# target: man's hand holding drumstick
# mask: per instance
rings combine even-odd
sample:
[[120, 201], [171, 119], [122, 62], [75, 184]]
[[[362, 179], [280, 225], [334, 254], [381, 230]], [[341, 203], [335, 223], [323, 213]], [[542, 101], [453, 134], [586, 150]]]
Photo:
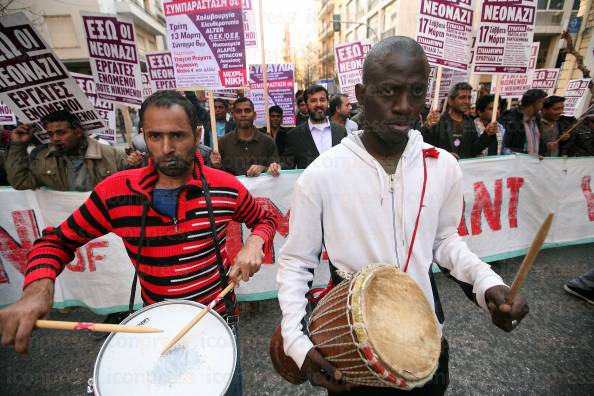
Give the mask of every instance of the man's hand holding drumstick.
[[508, 332], [512, 331], [528, 313], [529, 309], [524, 297], [519, 294], [519, 290], [532, 266], [547, 236], [551, 226], [553, 218], [553, 214], [549, 213], [539, 230], [534, 239], [518, 271], [511, 287], [503, 286], [496, 286], [488, 289], [485, 294], [485, 298], [492, 317], [493, 323], [502, 329]]

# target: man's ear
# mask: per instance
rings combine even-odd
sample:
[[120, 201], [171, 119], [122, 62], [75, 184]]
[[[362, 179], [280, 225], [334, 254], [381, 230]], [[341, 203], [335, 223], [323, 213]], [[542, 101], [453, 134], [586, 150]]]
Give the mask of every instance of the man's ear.
[[366, 87], [361, 83], [359, 83], [355, 85], [355, 92], [356, 98], [359, 104], [362, 104], [364, 101], [365, 94], [366, 90]]

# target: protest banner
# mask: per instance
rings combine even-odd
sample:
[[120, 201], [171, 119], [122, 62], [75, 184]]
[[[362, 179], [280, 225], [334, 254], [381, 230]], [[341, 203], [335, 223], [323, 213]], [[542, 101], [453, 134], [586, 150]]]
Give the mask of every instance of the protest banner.
[[95, 133], [98, 136], [114, 145], [116, 141], [116, 124], [114, 104], [107, 100], [98, 98], [96, 91], [96, 84], [93, 76], [79, 73], [71, 73], [72, 76], [82, 90], [86, 95], [93, 105], [98, 113], [106, 124], [107, 128]]
[[530, 51], [533, 40], [536, 15], [536, 0], [519, 0], [513, 1], [483, 0], [476, 42], [473, 69], [473, 73], [484, 74], [524, 74], [528, 72], [530, 57]]
[[[533, 74], [536, 66], [540, 43], [538, 42], [533, 42], [531, 48], [531, 54], [527, 73], [523, 74], [505, 74], [500, 77], [501, 85], [500, 95], [504, 98], [515, 98], [520, 97], [528, 90], [532, 87]], [[491, 86], [491, 94], [495, 94], [497, 83], [495, 77]]]
[[591, 80], [589, 77], [584, 79], [570, 80], [567, 85], [565, 94], [564, 111], [563, 115], [573, 117], [577, 117], [581, 116], [580, 112], [582, 101], [586, 96], [586, 93], [589, 92], [589, 85]]
[[98, 132], [106, 127], [90, 102], [70, 75], [65, 67], [40, 34], [23, 13], [19, 13], [0, 17], [0, 86], [0, 99], [18, 118], [21, 122], [33, 124], [35, 136], [42, 142], [47, 142], [47, 136], [40, 121], [47, 114], [60, 110], [66, 110], [75, 115], [85, 130], [90, 133]]
[[[283, 111], [282, 125], [295, 125], [296, 121], [295, 114], [294, 81], [294, 66], [291, 64], [268, 64], [267, 67], [269, 105], [272, 106], [276, 105], [281, 107]], [[266, 122], [266, 112], [263, 87], [263, 75], [261, 65], [250, 65], [249, 72], [250, 89], [249, 94], [250, 98], [254, 103], [257, 115], [256, 124], [263, 126]]]
[[168, 51], [161, 52], [148, 52], [145, 54], [148, 73], [152, 88], [153, 91], [177, 89], [176, 88], [174, 69], [171, 53]]
[[417, 29], [417, 36], [416, 41], [424, 48], [429, 64], [464, 71], [469, 70], [471, 63], [471, 46], [473, 11], [473, 0], [461, 0], [457, 1], [445, 0], [421, 0]]
[[238, 97], [237, 91], [235, 90], [228, 90], [222, 89], [220, 90], [213, 90], [214, 98], [226, 100], [226, 101], [231, 102], [235, 101]]
[[244, 26], [245, 48], [258, 48], [258, 41], [257, 28], [255, 8], [255, 2], [252, 0], [242, 0], [243, 20]]
[[104, 14], [83, 12], [81, 15], [89, 54], [92, 73], [96, 81], [96, 91], [99, 98], [111, 101], [122, 106], [139, 107], [143, 100], [141, 71], [136, 48], [134, 25], [117, 17]]
[[[550, 211], [556, 215], [544, 248], [594, 242], [594, 158], [546, 158], [541, 161], [536, 157], [525, 155], [510, 155], [460, 161], [463, 174], [464, 210], [458, 226], [458, 232], [472, 251], [487, 262], [521, 255], [525, 253], [542, 221]], [[61, 192], [42, 190], [16, 191], [10, 188], [0, 188], [0, 205], [11, 209], [0, 212], [0, 263], [0, 306], [12, 303], [20, 296], [26, 265], [27, 252], [45, 227], [59, 224], [88, 197], [89, 193]], [[94, 240], [77, 250], [74, 261], [68, 265], [58, 279], [55, 290], [55, 307], [85, 305], [100, 313], [123, 311], [127, 306], [133, 269], [120, 238], [110, 234]], [[290, 204], [293, 187], [301, 172], [283, 171], [280, 177], [261, 176], [256, 178], [239, 178], [259, 203], [277, 215], [278, 225], [272, 251], [264, 257], [260, 271], [246, 283], [242, 283], [237, 290], [239, 300], [258, 300], [276, 297], [277, 284], [276, 279], [278, 253], [289, 233]], [[227, 232], [226, 249], [232, 261], [250, 233], [244, 226], [231, 222]], [[327, 256], [324, 251], [313, 282], [315, 287], [326, 285], [329, 275]]]
[[142, 91], [143, 101], [151, 95], [152, 95], [153, 91], [151, 83], [148, 72], [144, 72], [141, 74], [142, 84]]
[[171, 51], [175, 74], [177, 88], [194, 90], [201, 89], [215, 89], [241, 87], [247, 84], [244, 26], [241, 0], [231, 0], [223, 2], [200, 2], [188, 0], [164, 1], [164, 11], [166, 19], [168, 45]]
[[362, 82], [362, 70], [364, 60], [371, 46], [370, 42], [364, 41], [357, 41], [348, 43], [336, 45], [334, 50], [336, 66], [341, 93], [348, 95], [350, 103], [357, 103], [355, 92], [355, 86]]
[[0, 125], [16, 125], [16, 117], [9, 107], [1, 102], [0, 103]]
[[554, 94], [560, 70], [559, 68], [547, 68], [543, 69], [534, 69], [533, 74], [531, 89], [540, 89], [545, 91], [549, 96]]

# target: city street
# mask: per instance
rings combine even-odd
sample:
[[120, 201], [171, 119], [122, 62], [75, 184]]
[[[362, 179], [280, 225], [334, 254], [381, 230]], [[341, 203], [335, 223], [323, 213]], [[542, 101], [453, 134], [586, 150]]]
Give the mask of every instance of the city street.
[[[565, 281], [584, 272], [594, 265], [594, 244], [542, 251], [522, 290], [530, 304], [530, 314], [513, 333], [507, 334], [492, 325], [487, 315], [467, 300], [456, 284], [440, 273], [436, 277], [446, 316], [445, 335], [450, 343], [450, 380], [449, 395], [594, 395], [594, 307], [566, 293], [562, 288]], [[20, 395], [84, 395], [87, 391], [87, 380], [92, 376], [93, 366], [102, 341], [96, 339], [93, 334], [40, 330], [34, 333], [30, 355], [24, 358], [5, 348], [0, 349], [0, 392], [3, 396]], [[325, 395], [320, 388], [313, 388], [309, 385], [294, 386], [281, 379], [272, 368], [268, 354], [269, 339], [280, 319], [280, 313], [276, 299], [259, 303], [241, 318], [241, 351], [244, 391], [244, 395]], [[65, 313], [53, 312], [52, 319], [86, 321], [102, 321], [101, 317], [81, 308]], [[500, 262], [493, 266], [507, 282], [511, 282], [522, 257]]]

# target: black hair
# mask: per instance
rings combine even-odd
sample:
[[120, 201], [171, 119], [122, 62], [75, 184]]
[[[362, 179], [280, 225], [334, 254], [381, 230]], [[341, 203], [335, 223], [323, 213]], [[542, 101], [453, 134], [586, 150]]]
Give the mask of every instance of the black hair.
[[271, 106], [269, 109], [269, 114], [274, 113], [280, 114], [281, 116], [283, 115], [283, 111], [281, 107], [276, 105], [275, 106]]
[[543, 108], [545, 109], [549, 109], [550, 108], [557, 103], [563, 103], [565, 100], [565, 98], [561, 96], [557, 96], [553, 95], [546, 98], [543, 104]]
[[301, 96], [297, 98], [297, 103], [298, 107], [302, 102], [305, 102], [304, 98], [302, 97], [304, 96]]
[[52, 112], [42, 117], [41, 122], [44, 127], [47, 127], [47, 124], [53, 122], [60, 122], [64, 121], [68, 122], [71, 128], [76, 129], [82, 127], [79, 119], [72, 113], [66, 110], [57, 110], [59, 111]]
[[547, 93], [545, 91], [538, 89], [531, 89], [527, 91], [526, 91], [522, 97], [521, 100], [521, 106], [529, 106], [537, 102], [538, 101], [547, 97]]
[[249, 103], [252, 109], [253, 110], [254, 110], [254, 106], [253, 101], [246, 97], [239, 97], [234, 103], [234, 107], [235, 109], [238, 104], [246, 102]]
[[179, 92], [172, 90], [164, 90], [162, 91], [158, 91], [149, 96], [142, 104], [139, 113], [140, 126], [142, 126], [144, 114], [149, 107], [153, 106], [163, 108], [170, 108], [175, 105], [182, 107], [188, 118], [193, 133], [195, 133], [198, 125], [198, 118], [193, 105], [184, 95]]
[[494, 102], [495, 96], [493, 95], [482, 95], [476, 102], [476, 111], [480, 111], [481, 112], [485, 111], [485, 110], [489, 104]]
[[312, 85], [306, 89], [303, 94], [303, 98], [306, 103], [307, 101], [309, 96], [319, 92], [323, 92], [326, 94], [326, 98], [328, 98], [328, 93], [327, 89], [320, 85]]
[[304, 91], [300, 89], [301, 90], [297, 90], [296, 94], [295, 92], [295, 97], [296, 99], [303, 95], [303, 93]]
[[222, 103], [225, 108], [227, 108], [229, 103], [228, 102], [227, 100], [220, 98], [214, 98], [213, 103], [216, 102]]
[[460, 91], [472, 91], [472, 87], [469, 83], [465, 82], [460, 82], [455, 84], [455, 85], [451, 87], [448, 93], [448, 97], [452, 99], [454, 99], [458, 96]]
[[342, 106], [343, 102], [343, 97], [346, 97], [348, 101], [348, 95], [342, 94], [338, 94], [334, 96], [333, 96], [329, 103], [328, 113], [330, 117], [331, 116], [332, 116], [337, 112], [338, 108]]

